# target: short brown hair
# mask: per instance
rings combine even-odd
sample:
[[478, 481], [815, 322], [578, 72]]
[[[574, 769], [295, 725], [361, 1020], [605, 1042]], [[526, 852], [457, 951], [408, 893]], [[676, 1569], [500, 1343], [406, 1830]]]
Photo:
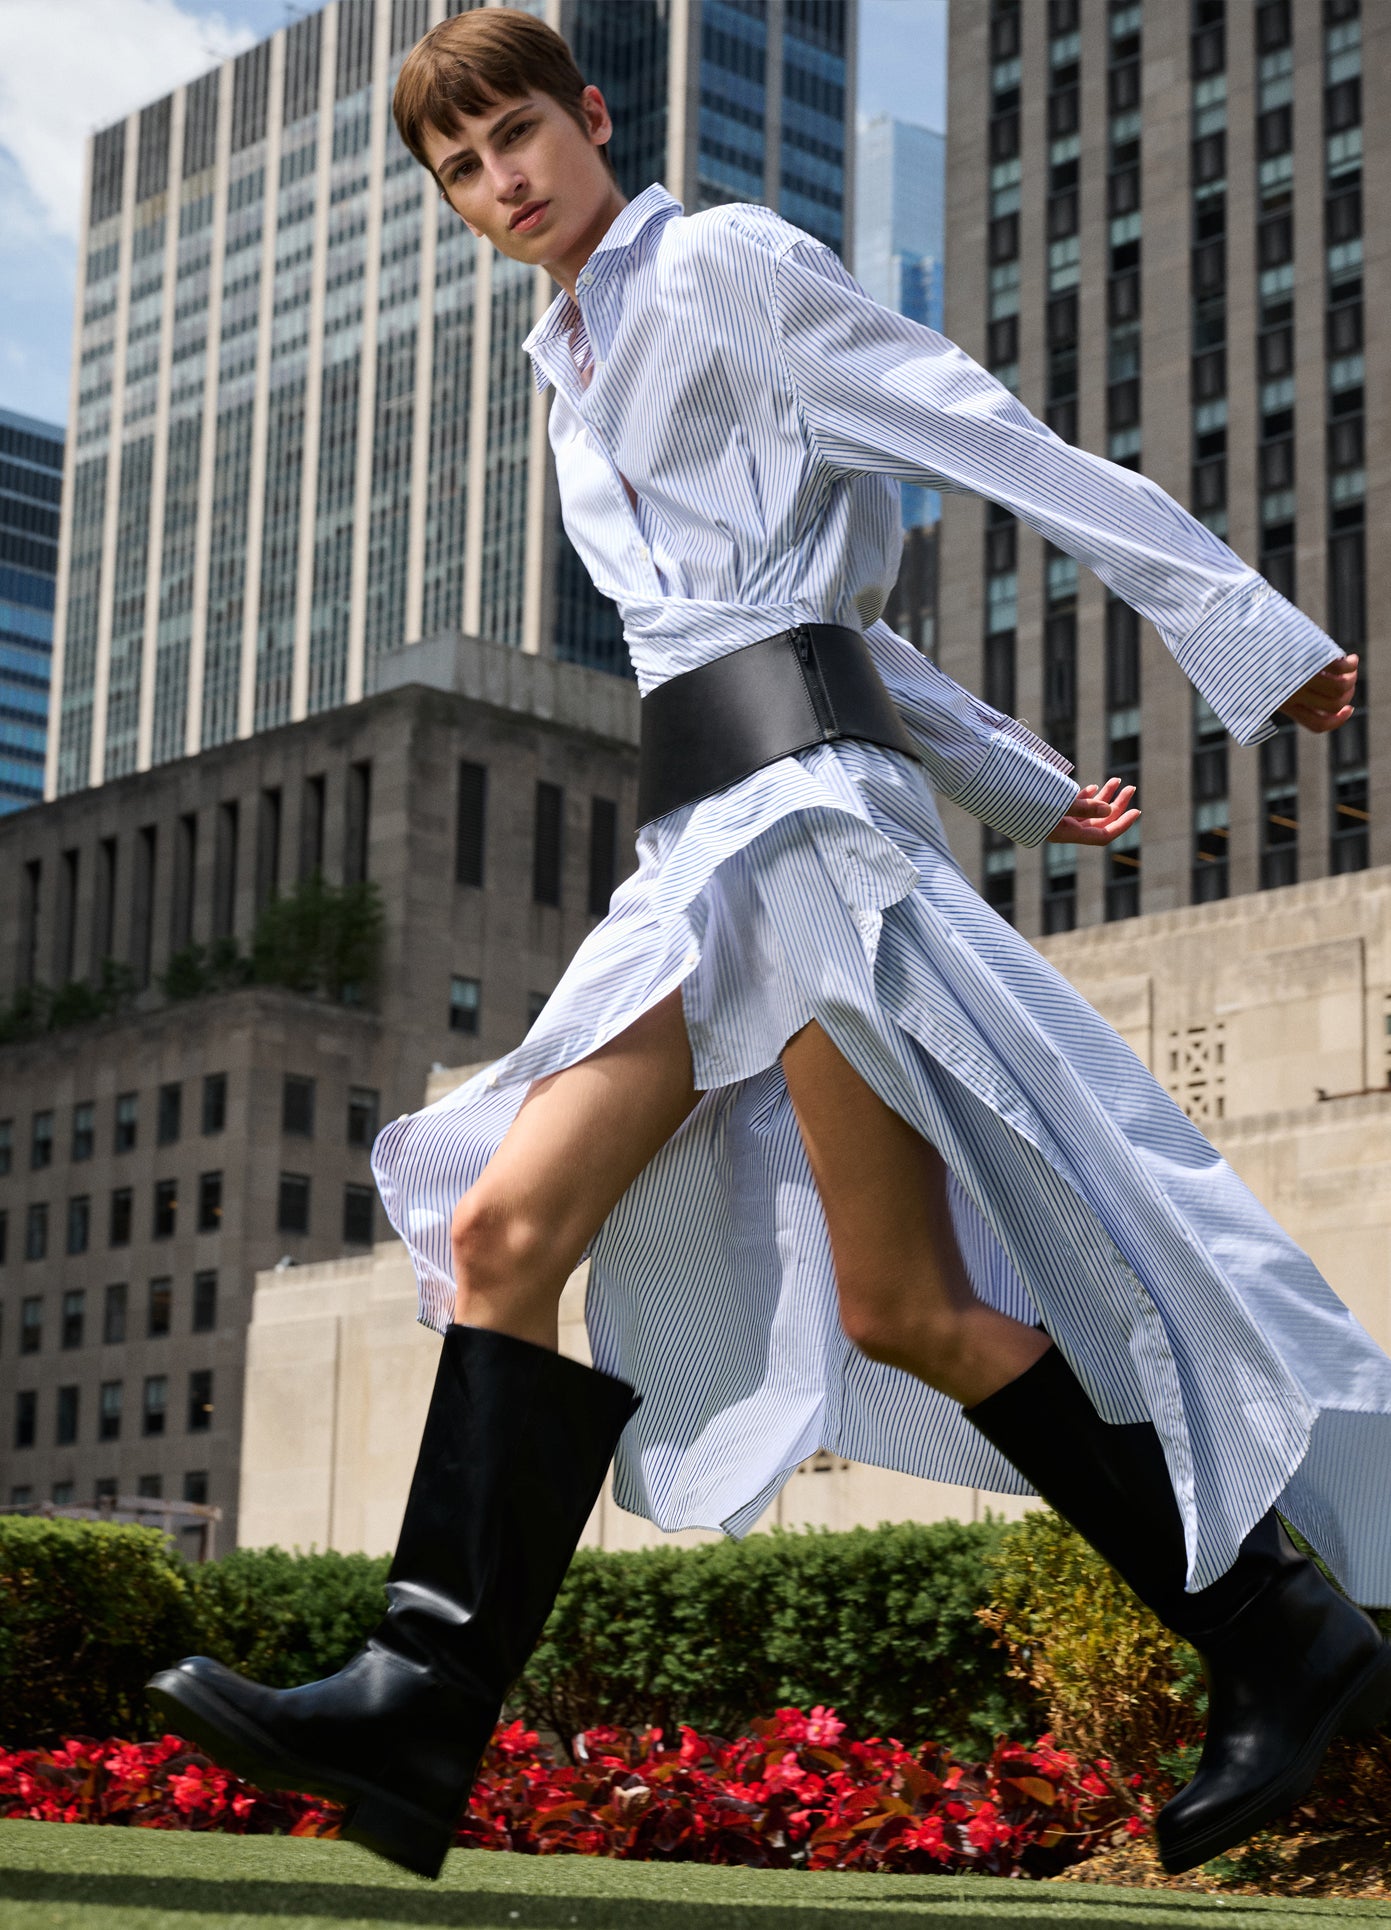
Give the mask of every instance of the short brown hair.
[[[411, 49], [402, 66], [393, 94], [393, 115], [403, 142], [419, 163], [434, 175], [422, 146], [426, 129], [450, 131], [459, 115], [477, 116], [500, 100], [539, 92], [550, 96], [588, 134], [581, 94], [586, 84], [565, 39], [544, 22], [518, 7], [479, 7], [435, 24]], [[611, 175], [615, 172], [606, 145], [598, 149]]]

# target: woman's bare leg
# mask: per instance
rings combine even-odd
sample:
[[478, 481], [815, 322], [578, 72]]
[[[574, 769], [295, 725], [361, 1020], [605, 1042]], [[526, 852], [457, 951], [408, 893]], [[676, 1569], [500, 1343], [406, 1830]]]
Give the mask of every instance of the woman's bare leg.
[[693, 1109], [700, 1095], [693, 1085], [691, 1057], [679, 986], [608, 1043], [562, 1070], [534, 1081], [508, 1130], [476, 1182], [460, 1200], [452, 1218], [453, 1263], [457, 1288], [455, 1319], [461, 1324], [490, 1328], [555, 1349], [558, 1343], [557, 1308], [563, 1287], [589, 1241], [632, 1181]]
[[937, 1150], [863, 1080], [813, 1019], [785, 1044], [781, 1057], [784, 1075], [828, 1225], [843, 1324], [851, 1340], [873, 1358], [905, 1369], [969, 1407], [1021, 1374], [1052, 1345], [1044, 1333], [984, 1305], [971, 1287], [949, 1217], [946, 1166]]

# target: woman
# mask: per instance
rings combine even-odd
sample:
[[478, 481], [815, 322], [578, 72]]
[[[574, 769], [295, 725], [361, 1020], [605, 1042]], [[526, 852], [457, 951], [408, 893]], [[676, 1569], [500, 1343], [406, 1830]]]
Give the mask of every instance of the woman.
[[[558, 36], [524, 11], [473, 10], [432, 29], [404, 62], [393, 105], [401, 135], [477, 238], [547, 269], [562, 291], [525, 343], [545, 387], [566, 527], [599, 588], [619, 603], [642, 695], [638, 860], [521, 1045], [433, 1106], [389, 1124], [373, 1148], [373, 1169], [444, 1347], [380, 1628], [335, 1677], [276, 1693], [196, 1657], [151, 1684], [181, 1730], [260, 1782], [316, 1789], [351, 1804], [344, 1833], [428, 1875], [437, 1873], [505, 1691], [535, 1642], [615, 1451], [618, 1499], [661, 1524], [748, 1529], [798, 1462], [819, 1446], [922, 1475], [1048, 1498], [1205, 1660], [1212, 1694], [1200, 1772], [1158, 1819], [1168, 1869], [1202, 1862], [1289, 1807], [1309, 1785], [1332, 1735], [1376, 1724], [1391, 1707], [1391, 1653], [1373, 1623], [1293, 1548], [1276, 1508], [1310, 1536], [1359, 1599], [1391, 1603], [1391, 1546], [1381, 1502], [1391, 1476], [1391, 1363], [1109, 1026], [972, 890], [944, 843], [933, 786], [1018, 842], [1110, 843], [1138, 818], [1129, 787], [1076, 785], [1065, 758], [946, 679], [877, 620], [899, 563], [898, 479], [989, 495], [1077, 556], [1151, 620], [1239, 742], [1259, 741], [1277, 707], [1317, 732], [1349, 717], [1356, 663], [1150, 481], [1062, 444], [954, 344], [870, 302], [827, 248], [764, 208], [739, 204], [687, 217], [658, 184], [626, 203], [604, 153], [613, 122]], [[593, 1370], [556, 1353], [559, 1292], [587, 1253]]]

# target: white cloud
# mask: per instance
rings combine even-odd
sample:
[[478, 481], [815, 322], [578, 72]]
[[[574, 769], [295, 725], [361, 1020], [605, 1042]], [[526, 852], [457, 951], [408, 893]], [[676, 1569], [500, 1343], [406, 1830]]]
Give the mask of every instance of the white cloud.
[[256, 35], [210, 11], [195, 17], [170, 0], [0, 0], [0, 149], [11, 156], [48, 231], [71, 239], [78, 233], [85, 146], [89, 133], [152, 101], [252, 43]]

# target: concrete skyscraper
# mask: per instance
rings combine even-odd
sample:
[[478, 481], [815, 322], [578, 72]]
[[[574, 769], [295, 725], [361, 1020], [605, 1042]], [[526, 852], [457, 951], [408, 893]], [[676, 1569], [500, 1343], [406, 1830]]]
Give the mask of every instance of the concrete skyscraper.
[[1316, 879], [1385, 861], [1389, 691], [1374, 637], [1382, 555], [1365, 541], [1388, 473], [1384, 335], [1391, 269], [1384, 251], [1363, 249], [1364, 204], [1375, 208], [1391, 174], [1391, 44], [1391, 11], [1350, 0], [992, 0], [951, 6], [947, 331], [1065, 439], [1150, 476], [1363, 660], [1356, 717], [1325, 739], [1286, 723], [1258, 748], [1238, 748], [1184, 678], [1155, 633], [1089, 573], [1004, 512], [970, 497], [947, 497], [943, 509], [939, 656], [944, 668], [1036, 726], [1077, 761], [1079, 779], [1139, 778], [1143, 823], [1103, 854], [1050, 845], [1028, 853], [957, 821], [952, 836], [993, 902], [1031, 935]]
[[42, 799], [49, 704], [54, 600], [63, 458], [62, 429], [0, 408], [0, 815]]
[[[549, 277], [479, 246], [400, 143], [389, 115], [392, 86], [408, 47], [459, 0], [336, 0], [92, 139], [80, 250], [67, 503], [59, 568], [54, 713], [44, 794], [50, 798], [338, 705], [370, 692], [379, 655], [403, 642], [452, 629], [619, 672], [628, 670], [615, 610], [594, 592], [561, 529], [544, 426], [549, 396], [536, 394], [521, 342], [555, 292]], [[854, 89], [854, 6], [837, 0], [548, 0], [535, 8], [562, 31], [615, 110], [614, 163], [629, 196], [659, 178], [692, 210], [739, 197], [763, 200], [843, 252], [853, 191], [847, 113]]]

